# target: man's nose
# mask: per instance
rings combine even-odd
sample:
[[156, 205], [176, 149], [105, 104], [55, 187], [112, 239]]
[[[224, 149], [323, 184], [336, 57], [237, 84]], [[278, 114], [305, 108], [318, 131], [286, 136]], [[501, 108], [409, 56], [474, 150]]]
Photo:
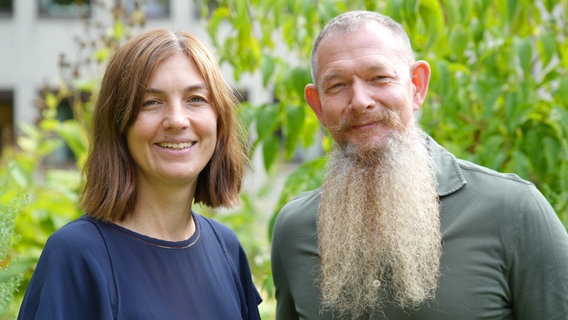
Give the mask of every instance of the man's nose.
[[375, 101], [372, 97], [372, 93], [368, 83], [360, 79], [356, 79], [352, 84], [352, 96], [350, 106], [350, 110], [354, 112], [364, 112], [365, 110], [373, 108], [375, 105]]

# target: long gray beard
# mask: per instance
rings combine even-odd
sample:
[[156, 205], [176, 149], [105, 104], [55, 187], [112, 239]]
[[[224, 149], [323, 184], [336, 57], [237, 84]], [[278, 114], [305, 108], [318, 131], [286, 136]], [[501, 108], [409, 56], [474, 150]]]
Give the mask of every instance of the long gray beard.
[[382, 145], [374, 150], [353, 150], [337, 148], [331, 155], [328, 174], [323, 185], [318, 222], [319, 247], [321, 259], [320, 281], [323, 309], [337, 312], [340, 316], [355, 319], [372, 310], [380, 310], [385, 301], [403, 308], [414, 308], [435, 295], [438, 280], [441, 251], [441, 236], [439, 216], [439, 205], [431, 159], [428, 151], [424, 132], [412, 123], [403, 133], [395, 133], [387, 138]]

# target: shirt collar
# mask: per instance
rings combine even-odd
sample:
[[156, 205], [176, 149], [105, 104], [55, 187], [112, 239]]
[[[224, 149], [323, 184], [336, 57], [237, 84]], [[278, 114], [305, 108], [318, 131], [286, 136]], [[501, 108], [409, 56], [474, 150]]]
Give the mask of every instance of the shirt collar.
[[432, 138], [428, 135], [428, 144], [432, 157], [436, 177], [437, 187], [437, 192], [440, 197], [448, 195], [462, 188], [467, 182], [463, 174], [456, 157], [441, 146]]

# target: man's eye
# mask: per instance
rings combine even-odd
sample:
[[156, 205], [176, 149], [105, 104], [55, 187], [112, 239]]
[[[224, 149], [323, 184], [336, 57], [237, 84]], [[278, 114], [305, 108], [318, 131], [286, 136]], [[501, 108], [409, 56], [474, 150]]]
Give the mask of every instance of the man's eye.
[[340, 90], [341, 88], [345, 86], [345, 83], [341, 82], [337, 82], [339, 83], [334, 83], [329, 85], [327, 91], [331, 91], [332, 92]]
[[376, 76], [375, 76], [371, 79], [374, 81], [379, 81], [383, 80], [388, 79], [388, 77], [383, 75], [378, 75]]

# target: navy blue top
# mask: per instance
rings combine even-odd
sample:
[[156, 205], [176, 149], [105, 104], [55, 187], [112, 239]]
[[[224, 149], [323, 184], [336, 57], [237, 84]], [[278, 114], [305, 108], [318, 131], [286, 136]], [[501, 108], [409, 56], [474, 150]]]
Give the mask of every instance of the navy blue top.
[[23, 300], [18, 319], [94, 319], [98, 320], [113, 319], [222, 319], [260, 319], [258, 308], [261, 299], [252, 281], [246, 255], [233, 231], [216, 221], [194, 214], [196, 230], [188, 240], [176, 242], [166, 241], [148, 237], [113, 224], [109, 224], [84, 216], [68, 224], [57, 231], [47, 241]]

